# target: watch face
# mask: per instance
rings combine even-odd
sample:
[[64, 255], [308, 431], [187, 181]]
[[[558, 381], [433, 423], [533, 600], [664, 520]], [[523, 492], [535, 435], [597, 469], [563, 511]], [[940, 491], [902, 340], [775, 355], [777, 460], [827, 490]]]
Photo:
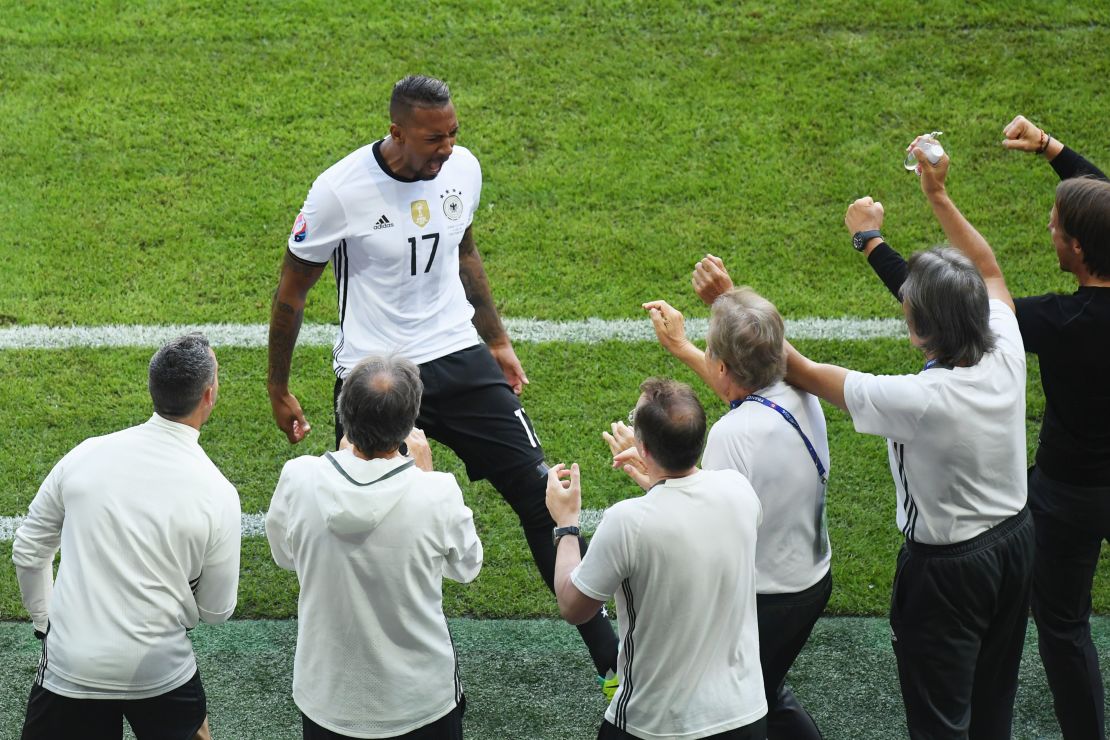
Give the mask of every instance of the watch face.
[[857, 232], [859, 233], [854, 234], [852, 240], [854, 249], [858, 251], [862, 251], [864, 247], [864, 240], [861, 232]]

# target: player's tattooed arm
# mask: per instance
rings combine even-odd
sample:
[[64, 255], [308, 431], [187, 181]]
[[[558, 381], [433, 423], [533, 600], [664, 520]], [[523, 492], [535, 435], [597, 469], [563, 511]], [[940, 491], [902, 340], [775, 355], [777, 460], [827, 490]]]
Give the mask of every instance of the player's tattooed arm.
[[298, 442], [307, 434], [309, 427], [297, 399], [288, 391], [288, 385], [293, 352], [303, 319], [304, 308], [308, 292], [321, 276], [326, 265], [309, 263], [295, 257], [291, 252], [286, 251], [280, 281], [272, 301], [268, 345], [268, 391], [275, 420], [292, 444]]
[[520, 395], [528, 381], [494, 304], [487, 276], [469, 227], [464, 234], [459, 248], [460, 276], [466, 296], [474, 309], [472, 321], [479, 335], [488, 347], [492, 355], [502, 370], [513, 392]]
[[487, 345], [497, 345], [508, 341], [508, 336], [493, 301], [489, 282], [480, 256], [476, 248], [471, 229], [468, 227], [460, 243], [459, 250], [460, 277], [462, 281], [466, 297], [474, 309], [473, 323], [479, 335]]

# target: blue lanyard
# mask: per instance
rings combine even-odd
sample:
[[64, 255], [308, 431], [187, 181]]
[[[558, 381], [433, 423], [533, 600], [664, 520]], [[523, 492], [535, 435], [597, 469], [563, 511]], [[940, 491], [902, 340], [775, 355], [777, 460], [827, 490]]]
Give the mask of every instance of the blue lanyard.
[[925, 364], [923, 370], [928, 370], [934, 367], [940, 367], [943, 369], [953, 369], [953, 366], [949, 364], [944, 364], [940, 363], [938, 359], [929, 359]]
[[792, 414], [784, 408], [764, 397], [755, 394], [751, 394], [742, 399], [730, 401], [730, 409], [738, 408], [743, 403], [750, 400], [756, 401], [767, 407], [777, 411], [797, 431], [805, 445], [815, 465], [822, 484], [827, 484], [827, 472], [812, 444]]

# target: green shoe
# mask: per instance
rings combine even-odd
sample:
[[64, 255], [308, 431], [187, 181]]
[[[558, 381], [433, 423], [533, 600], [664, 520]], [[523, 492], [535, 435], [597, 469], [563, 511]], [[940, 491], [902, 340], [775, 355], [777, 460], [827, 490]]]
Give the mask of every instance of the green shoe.
[[599, 675], [597, 678], [597, 682], [607, 702], [611, 702], [619, 685], [618, 676], [610, 669], [604, 677]]

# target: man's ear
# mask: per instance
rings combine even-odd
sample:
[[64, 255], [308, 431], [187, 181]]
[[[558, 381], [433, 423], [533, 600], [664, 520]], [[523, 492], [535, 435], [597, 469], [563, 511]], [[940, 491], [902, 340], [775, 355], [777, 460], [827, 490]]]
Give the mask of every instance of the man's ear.
[[389, 128], [389, 133], [391, 138], [398, 143], [403, 143], [403, 129], [396, 122], [391, 122]]

